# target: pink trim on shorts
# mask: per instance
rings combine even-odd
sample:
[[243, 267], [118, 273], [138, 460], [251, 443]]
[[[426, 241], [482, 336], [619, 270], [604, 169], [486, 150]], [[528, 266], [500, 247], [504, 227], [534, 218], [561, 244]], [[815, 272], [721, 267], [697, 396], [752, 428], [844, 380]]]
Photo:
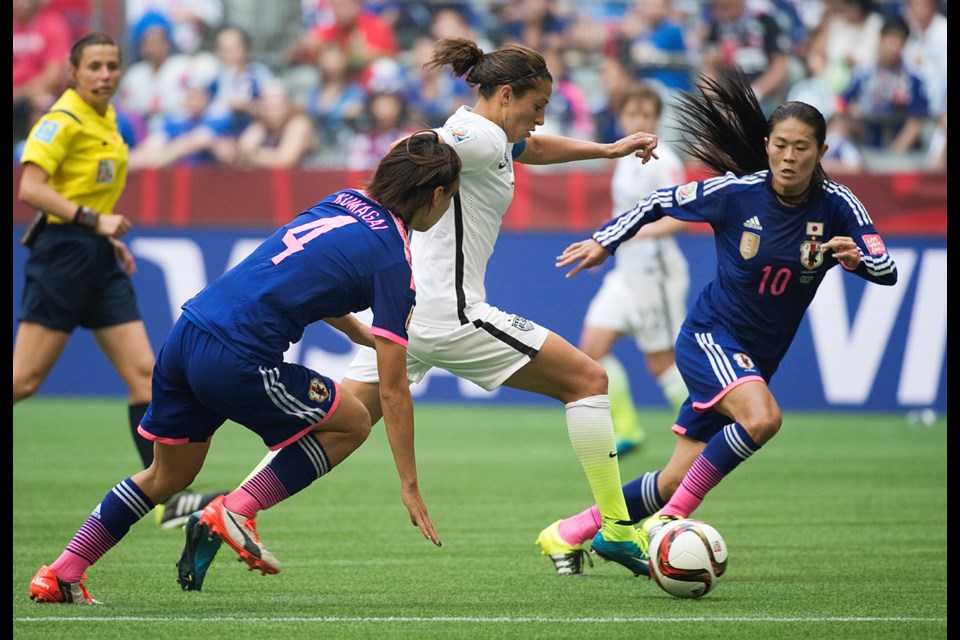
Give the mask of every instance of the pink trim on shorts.
[[187, 444], [191, 441], [187, 438], [165, 438], [156, 436], [144, 430], [142, 426], [138, 426], [137, 430], [140, 435], [149, 440], [169, 445], [178, 445]]
[[701, 403], [695, 402], [691, 405], [695, 411], [705, 411], [712, 408], [718, 402], [727, 394], [732, 390], [744, 383], [752, 381], [764, 381], [761, 375], [751, 375], [738, 379], [723, 389], [707, 403]]
[[335, 413], [340, 401], [340, 384], [334, 381], [336, 396], [333, 404], [322, 420], [318, 422], [308, 426], [293, 436], [282, 442], [276, 445], [269, 447], [269, 450], [274, 451], [282, 448], [300, 439], [307, 433], [314, 430], [319, 425], [325, 422]]
[[408, 340], [396, 334], [380, 328], [375, 327], [371, 327], [369, 332], [373, 335], [383, 337], [396, 343], [404, 347], [408, 347]]

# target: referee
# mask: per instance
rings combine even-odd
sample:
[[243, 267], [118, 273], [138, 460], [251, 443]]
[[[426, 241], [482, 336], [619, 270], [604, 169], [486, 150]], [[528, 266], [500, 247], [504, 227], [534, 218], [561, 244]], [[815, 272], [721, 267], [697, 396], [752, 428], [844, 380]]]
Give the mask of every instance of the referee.
[[110, 35], [90, 32], [73, 44], [69, 56], [69, 87], [31, 130], [21, 159], [23, 168], [18, 199], [39, 212], [21, 240], [31, 249], [25, 265], [26, 279], [13, 354], [13, 403], [36, 393], [65, 349], [72, 332], [79, 326], [91, 330], [98, 344], [128, 388], [129, 427], [145, 469], [153, 460], [153, 443], [138, 434], [139, 423], [151, 400], [151, 377], [155, 357], [139, 311], [131, 276], [137, 271], [133, 255], [120, 238], [132, 228], [130, 220], [112, 211], [126, 184], [128, 149], [118, 130], [116, 113], [110, 102], [119, 85], [122, 67], [120, 47]]

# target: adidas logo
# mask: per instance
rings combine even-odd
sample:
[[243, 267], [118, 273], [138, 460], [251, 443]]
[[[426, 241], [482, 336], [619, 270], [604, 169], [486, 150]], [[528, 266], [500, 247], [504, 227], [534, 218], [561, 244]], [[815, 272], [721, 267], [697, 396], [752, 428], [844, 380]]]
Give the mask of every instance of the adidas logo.
[[762, 231], [763, 229], [761, 225], [757, 216], [754, 216], [744, 222], [743, 227], [755, 230]]

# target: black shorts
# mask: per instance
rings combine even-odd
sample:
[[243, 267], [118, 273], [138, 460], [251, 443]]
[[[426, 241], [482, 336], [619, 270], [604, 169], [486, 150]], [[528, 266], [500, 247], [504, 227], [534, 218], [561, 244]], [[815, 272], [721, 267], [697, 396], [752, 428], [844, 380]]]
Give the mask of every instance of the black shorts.
[[19, 318], [51, 329], [70, 332], [78, 326], [89, 329], [101, 329], [141, 319], [132, 281], [120, 268], [115, 255], [113, 245], [105, 238], [77, 225], [48, 224], [36, 241], [25, 264], [25, 284]]

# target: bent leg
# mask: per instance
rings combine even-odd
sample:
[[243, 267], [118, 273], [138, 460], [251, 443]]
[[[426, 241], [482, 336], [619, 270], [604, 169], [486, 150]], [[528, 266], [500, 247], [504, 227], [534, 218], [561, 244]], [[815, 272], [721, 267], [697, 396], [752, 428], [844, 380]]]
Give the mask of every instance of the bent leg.
[[662, 510], [662, 514], [688, 518], [702, 502], [708, 492], [717, 485], [738, 466], [777, 433], [782, 422], [780, 410], [766, 383], [753, 379], [732, 389], [716, 404], [716, 409], [734, 420], [710, 438], [702, 452], [693, 462], [676, 491]]
[[157, 457], [150, 467], [119, 483], [109, 491], [73, 538], [59, 558], [51, 566], [59, 578], [67, 582], [80, 582], [87, 567], [96, 562], [119, 542], [136, 523], [149, 513], [155, 506], [192, 482], [202, 465], [210, 443], [197, 443], [173, 446], [157, 443]]
[[605, 539], [617, 542], [635, 540], [635, 530], [627, 525], [629, 516], [623, 496], [615, 439], [610, 411], [605, 372], [599, 364], [558, 335], [551, 332], [536, 357], [510, 377], [505, 385], [539, 393], [565, 402], [568, 435], [587, 478], [602, 518]]
[[296, 441], [270, 454], [262, 461], [260, 470], [250, 476], [237, 489], [226, 496], [223, 507], [247, 518], [254, 518], [259, 511], [269, 508], [307, 487], [345, 459], [363, 443], [369, 435], [371, 428], [370, 415], [363, 403], [341, 384], [339, 403], [335, 412], [324, 422]]

